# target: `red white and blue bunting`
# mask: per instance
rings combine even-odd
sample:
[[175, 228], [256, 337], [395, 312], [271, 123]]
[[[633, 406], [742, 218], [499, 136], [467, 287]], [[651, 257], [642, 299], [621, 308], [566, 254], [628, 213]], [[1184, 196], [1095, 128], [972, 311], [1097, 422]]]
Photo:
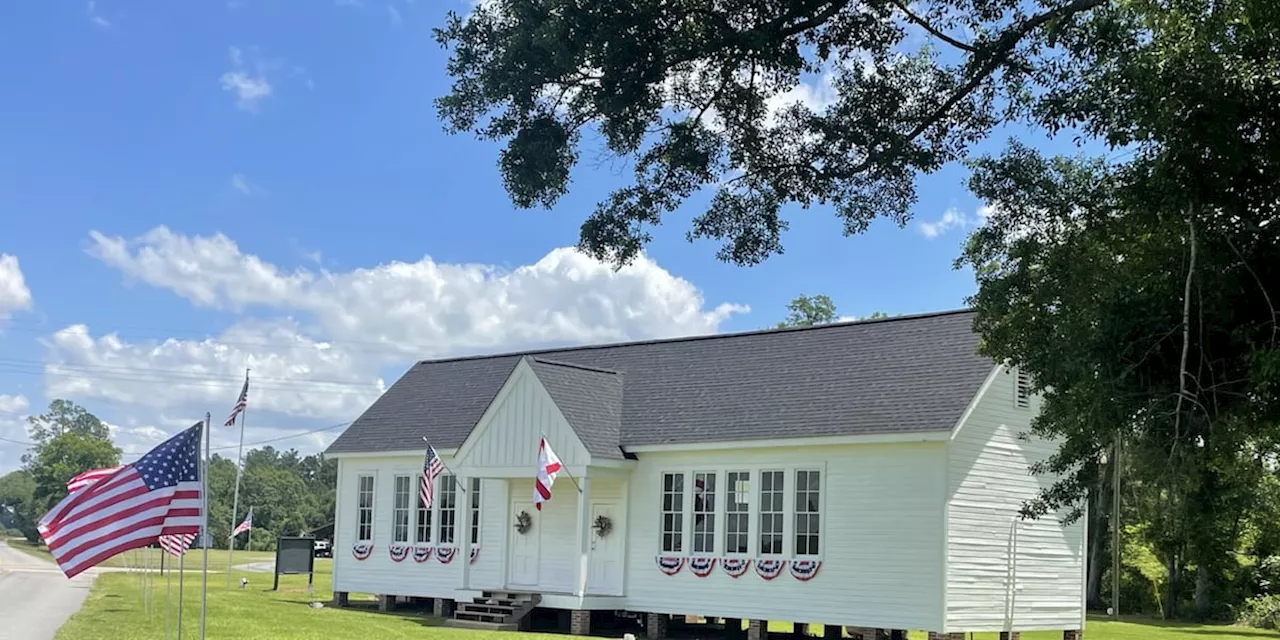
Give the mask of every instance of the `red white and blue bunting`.
[[356, 560], [363, 561], [370, 557], [374, 548], [372, 543], [368, 542], [358, 542], [352, 545], [352, 553]]
[[477, 560], [480, 549], [479, 547], [475, 547], [470, 550], [470, 556], [469, 563], [474, 564]]
[[712, 571], [716, 564], [716, 558], [706, 557], [691, 557], [688, 562], [690, 570], [698, 577], [707, 577]]
[[456, 554], [456, 547], [437, 547], [435, 551], [437, 560], [442, 564], [446, 564], [450, 563]]
[[394, 562], [401, 562], [407, 558], [409, 554], [410, 548], [408, 545], [400, 544], [393, 544], [388, 547], [389, 555]]
[[419, 546], [413, 548], [413, 557], [416, 563], [421, 563], [428, 561], [432, 554], [432, 547], [428, 546]]
[[732, 577], [737, 578], [744, 574], [750, 567], [752, 560], [748, 558], [722, 558], [721, 565], [726, 573]]
[[821, 560], [792, 560], [790, 563], [790, 573], [796, 579], [802, 581], [808, 581], [816, 576], [821, 566]]
[[766, 580], [772, 580], [778, 576], [786, 566], [787, 560], [767, 559], [759, 559], [755, 561], [756, 571], [758, 575]]
[[684, 565], [686, 558], [673, 556], [657, 556], [656, 560], [659, 567], [662, 572], [667, 575], [674, 575], [678, 573]]

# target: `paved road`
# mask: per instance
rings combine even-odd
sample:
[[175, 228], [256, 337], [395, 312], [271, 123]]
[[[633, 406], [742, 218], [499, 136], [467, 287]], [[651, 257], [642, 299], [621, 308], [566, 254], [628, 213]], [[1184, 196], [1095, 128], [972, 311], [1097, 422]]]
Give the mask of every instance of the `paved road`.
[[57, 630], [82, 605], [97, 572], [92, 570], [68, 580], [55, 565], [10, 548], [0, 539], [0, 640], [52, 640]]
[[233, 569], [241, 571], [252, 572], [265, 572], [269, 573], [274, 572], [275, 564], [273, 559], [268, 561], [265, 561], [250, 563], [235, 565]]

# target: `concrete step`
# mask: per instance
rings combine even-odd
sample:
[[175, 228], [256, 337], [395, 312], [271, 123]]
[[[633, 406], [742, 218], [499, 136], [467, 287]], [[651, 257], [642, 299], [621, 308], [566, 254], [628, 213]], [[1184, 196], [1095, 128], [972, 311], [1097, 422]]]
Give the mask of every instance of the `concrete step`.
[[445, 626], [459, 628], [498, 631], [518, 631], [518, 623], [489, 622], [451, 618], [445, 620]]

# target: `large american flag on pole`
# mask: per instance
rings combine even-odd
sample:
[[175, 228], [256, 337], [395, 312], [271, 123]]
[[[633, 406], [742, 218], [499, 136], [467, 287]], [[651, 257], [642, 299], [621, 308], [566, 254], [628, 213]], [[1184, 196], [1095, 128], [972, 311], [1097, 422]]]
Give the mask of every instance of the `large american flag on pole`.
[[201, 525], [200, 439], [203, 425], [198, 423], [156, 447], [134, 463], [125, 465], [113, 473], [66, 497], [41, 519], [38, 528], [54, 558], [67, 576], [72, 577], [122, 552], [151, 545], [164, 536], [199, 533]]
[[421, 480], [420, 495], [422, 508], [429, 508], [433, 505], [435, 480], [444, 471], [444, 465], [432, 445], [428, 444]]
[[249, 380], [247, 372], [245, 381], [236, 403], [232, 411], [227, 419], [224, 423], [224, 426], [234, 426], [237, 418], [247, 407], [247, 396], [249, 385]]

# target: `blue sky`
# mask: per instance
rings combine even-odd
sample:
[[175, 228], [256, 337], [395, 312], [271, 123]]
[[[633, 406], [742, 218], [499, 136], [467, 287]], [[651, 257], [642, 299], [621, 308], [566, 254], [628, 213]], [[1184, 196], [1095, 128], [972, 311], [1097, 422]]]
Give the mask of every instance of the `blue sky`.
[[[515, 211], [500, 186], [494, 145], [443, 133], [430, 101], [447, 90], [443, 52], [430, 35], [453, 0], [327, 1], [247, 0], [188, 3], [101, 0], [91, 2], [6, 3], [0, 10], [0, 69], [8, 96], [0, 105], [0, 379], [0, 468], [1, 473], [18, 465], [23, 418], [56, 397], [74, 398], [114, 426], [119, 445], [135, 453], [211, 411], [217, 421], [231, 407], [247, 365], [255, 370], [247, 439], [317, 451], [340, 431], [298, 434], [352, 419], [415, 358], [514, 349], [542, 342], [585, 342], [760, 328], [776, 322], [798, 293], [830, 294], [844, 316], [955, 309], [974, 288], [971, 274], [951, 267], [981, 205], [963, 188], [964, 169], [953, 165], [921, 180], [915, 221], [904, 230], [883, 221], [859, 237], [844, 238], [829, 210], [792, 211], [785, 254], [755, 268], [717, 263], [712, 243], [689, 244], [682, 238], [695, 206], [668, 219], [640, 265], [617, 274], [568, 251], [593, 204], [622, 180], [620, 165], [583, 164], [574, 174], [572, 191], [553, 211]], [[1022, 131], [1010, 130], [988, 145], [993, 150]], [[224, 430], [215, 445], [229, 445], [232, 430]]]

